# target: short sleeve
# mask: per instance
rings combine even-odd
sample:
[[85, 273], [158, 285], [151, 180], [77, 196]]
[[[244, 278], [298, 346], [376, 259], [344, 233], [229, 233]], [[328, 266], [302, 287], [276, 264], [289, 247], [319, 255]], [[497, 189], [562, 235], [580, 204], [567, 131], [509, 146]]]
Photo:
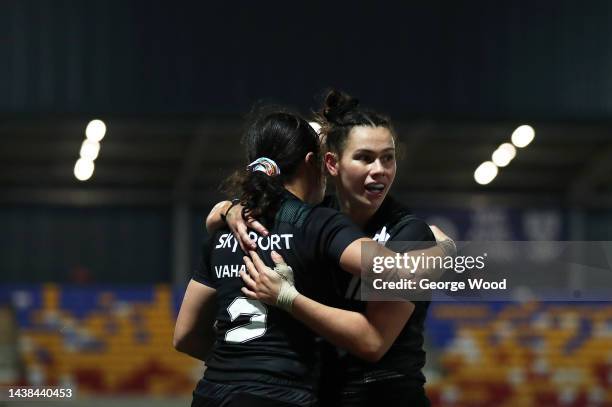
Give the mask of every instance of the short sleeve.
[[425, 249], [435, 245], [435, 238], [429, 226], [422, 220], [412, 215], [407, 215], [397, 225], [391, 237], [392, 245], [387, 244], [393, 250], [401, 252], [411, 250]]
[[365, 237], [365, 234], [354, 225], [346, 215], [332, 209], [320, 207], [316, 207], [311, 212], [305, 229], [306, 237], [314, 242], [318, 242], [318, 250], [319, 254], [333, 261], [339, 265], [341, 255], [350, 244], [356, 240]]
[[210, 270], [210, 256], [212, 241], [209, 237], [202, 247], [202, 252], [199, 266], [194, 272], [192, 279], [200, 283], [210, 287], [216, 289], [215, 281]]

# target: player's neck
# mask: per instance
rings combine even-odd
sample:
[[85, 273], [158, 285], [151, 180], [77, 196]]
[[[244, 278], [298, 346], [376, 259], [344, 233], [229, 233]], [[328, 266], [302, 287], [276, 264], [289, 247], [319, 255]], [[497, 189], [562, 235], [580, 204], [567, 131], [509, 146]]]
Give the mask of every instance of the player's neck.
[[298, 198], [303, 201], [307, 201], [307, 190], [306, 185], [298, 179], [295, 180], [284, 184], [285, 189], [286, 189]]
[[339, 204], [341, 212], [346, 214], [355, 224], [363, 228], [376, 212], [376, 209], [372, 208], [368, 208], [351, 201], [348, 197], [344, 196], [341, 192], [338, 195]]
[[290, 192], [298, 198], [303, 201], [310, 204], [319, 204], [322, 198], [321, 191], [321, 186], [315, 183], [315, 178], [319, 174], [313, 174], [306, 164], [303, 164], [299, 166], [293, 179], [284, 183], [284, 187]]

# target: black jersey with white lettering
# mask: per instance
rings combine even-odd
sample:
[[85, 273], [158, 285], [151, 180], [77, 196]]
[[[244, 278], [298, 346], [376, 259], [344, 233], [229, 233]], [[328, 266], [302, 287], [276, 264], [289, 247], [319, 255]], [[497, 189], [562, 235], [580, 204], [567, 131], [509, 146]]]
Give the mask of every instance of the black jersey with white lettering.
[[[420, 382], [426, 382], [421, 370], [425, 364], [425, 352], [423, 348], [424, 339], [423, 334], [425, 321], [430, 301], [414, 301], [415, 308], [411, 316], [393, 344], [381, 360], [375, 363], [369, 363], [351, 355], [345, 355], [344, 364], [348, 381], [357, 382], [361, 381], [365, 383], [395, 377], [405, 377]], [[435, 244], [435, 237], [426, 223], [412, 214], [409, 210], [394, 199], [388, 196], [364, 228], [366, 235], [395, 251], [400, 252], [431, 247]], [[344, 302], [340, 307], [365, 313], [367, 303], [360, 300], [360, 279], [349, 274], [336, 267], [334, 274], [334, 280], [336, 295], [344, 298]], [[330, 207], [335, 205], [332, 200], [327, 199], [323, 202]], [[394, 242], [411, 242], [411, 244], [400, 244]]]
[[[250, 381], [284, 383], [288, 385], [309, 388], [313, 387], [315, 358], [314, 333], [284, 311], [245, 297], [241, 290], [243, 283], [238, 272], [244, 268], [243, 258], [244, 253], [228, 229], [215, 232], [204, 250], [201, 269], [194, 274], [193, 279], [217, 290], [217, 338], [210, 356], [206, 362], [205, 378], [218, 381]], [[277, 213], [268, 236], [260, 236], [251, 231], [252, 237], [257, 237], [258, 253], [268, 265], [273, 264], [270, 255], [271, 250], [278, 251], [293, 269], [296, 288], [302, 293], [312, 298], [320, 300], [330, 295], [331, 285], [329, 269], [338, 266], [341, 254], [351, 242], [365, 236], [346, 217], [335, 210], [319, 206], [310, 206], [289, 194]]]

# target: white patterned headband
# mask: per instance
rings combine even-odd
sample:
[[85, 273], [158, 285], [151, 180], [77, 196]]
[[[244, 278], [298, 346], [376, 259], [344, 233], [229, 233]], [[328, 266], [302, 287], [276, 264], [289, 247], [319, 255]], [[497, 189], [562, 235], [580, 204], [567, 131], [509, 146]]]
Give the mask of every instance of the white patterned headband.
[[255, 172], [259, 171], [263, 172], [267, 175], [272, 177], [275, 176], [280, 175], [281, 171], [277, 164], [272, 160], [266, 157], [262, 157], [257, 159], [251, 163], [247, 167], [247, 171]]

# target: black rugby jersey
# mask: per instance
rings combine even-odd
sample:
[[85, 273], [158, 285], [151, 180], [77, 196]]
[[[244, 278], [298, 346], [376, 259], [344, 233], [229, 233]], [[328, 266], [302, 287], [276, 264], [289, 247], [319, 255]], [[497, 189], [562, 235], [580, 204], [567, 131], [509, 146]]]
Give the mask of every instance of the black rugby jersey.
[[[307, 328], [284, 311], [245, 297], [240, 290], [244, 286], [238, 272], [245, 267], [243, 261], [244, 253], [229, 230], [223, 229], [213, 234], [204, 249], [201, 269], [194, 274], [193, 279], [216, 289], [218, 309], [216, 342], [206, 363], [205, 377], [211, 380], [226, 381], [246, 381], [271, 382], [311, 388], [314, 381], [316, 359], [313, 333]], [[319, 206], [310, 206], [289, 194], [277, 213], [267, 238], [252, 232], [252, 236], [257, 237], [258, 253], [268, 265], [273, 265], [269, 252], [274, 250], [281, 254], [294, 271], [296, 289], [314, 299], [322, 300], [330, 295], [331, 283], [329, 269], [338, 266], [341, 254], [349, 244], [365, 235], [347, 217], [332, 209]]]
[[[382, 379], [402, 376], [421, 382], [425, 382], [425, 378], [421, 370], [425, 366], [424, 335], [424, 325], [430, 301], [416, 301], [413, 313], [393, 344], [379, 362], [369, 363], [349, 354], [344, 355], [343, 364], [347, 380], [355, 382], [368, 382]], [[435, 237], [426, 223], [414, 215], [404, 206], [388, 195], [378, 210], [364, 228], [365, 235], [397, 252], [427, 248], [435, 245]], [[336, 296], [341, 299], [337, 306], [364, 313], [368, 302], [360, 301], [360, 279], [345, 272], [341, 269], [335, 268], [333, 275]], [[336, 207], [337, 203], [327, 197], [323, 204], [327, 206]], [[395, 242], [412, 242], [412, 245], [393, 243]]]

